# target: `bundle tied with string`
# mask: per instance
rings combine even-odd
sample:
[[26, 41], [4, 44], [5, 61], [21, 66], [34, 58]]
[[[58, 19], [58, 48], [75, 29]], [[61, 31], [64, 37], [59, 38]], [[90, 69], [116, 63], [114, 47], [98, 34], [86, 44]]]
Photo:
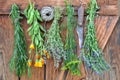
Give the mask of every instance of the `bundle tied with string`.
[[46, 44], [47, 51], [50, 53], [54, 61], [54, 65], [57, 69], [59, 67], [59, 63], [66, 58], [65, 50], [64, 49], [64, 45], [62, 41], [62, 39], [60, 33], [60, 26], [59, 21], [61, 17], [62, 11], [61, 13], [61, 8], [57, 7], [55, 7], [54, 10], [55, 12], [54, 19], [51, 26], [48, 30], [48, 32], [46, 36], [47, 36], [47, 40], [45, 44]]
[[101, 74], [105, 71], [108, 71], [110, 68], [109, 64], [106, 62], [103, 56], [103, 52], [102, 51], [99, 47], [99, 45], [96, 37], [96, 33], [94, 19], [95, 21], [96, 16], [95, 16], [97, 11], [99, 8], [97, 4], [97, 0], [90, 0], [90, 3], [88, 8], [87, 9], [86, 14], [87, 12], [87, 16], [86, 20], [87, 18], [87, 22], [86, 29], [87, 29], [85, 39], [83, 46], [82, 52], [82, 56], [83, 60], [87, 67], [91, 69], [96, 72], [96, 73]]

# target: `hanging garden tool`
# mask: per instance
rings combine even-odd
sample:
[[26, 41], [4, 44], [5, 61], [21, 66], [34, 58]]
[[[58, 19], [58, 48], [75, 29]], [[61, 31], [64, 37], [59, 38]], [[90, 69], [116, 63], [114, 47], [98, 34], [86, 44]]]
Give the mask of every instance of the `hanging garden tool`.
[[99, 49], [98, 44], [95, 33], [95, 26], [94, 21], [96, 13], [96, 11], [98, 8], [98, 6], [96, 0], [90, 0], [89, 8], [87, 10], [87, 15], [88, 13], [87, 18], [87, 24], [86, 26], [87, 30], [85, 39], [83, 47], [84, 47], [82, 51], [82, 56], [84, 60], [84, 61], [87, 66], [88, 67], [95, 71], [95, 72], [100, 74], [104, 72], [103, 71], [110, 69], [110, 66], [107, 64], [102, 55], [103, 52]]
[[73, 75], [80, 75], [80, 66], [81, 62], [82, 61], [78, 60], [78, 58], [76, 54], [76, 45], [74, 33], [75, 25], [76, 27], [75, 20], [76, 22], [74, 15], [74, 8], [70, 5], [72, 4], [70, 4], [65, 0], [67, 13], [67, 26], [66, 41], [65, 47], [66, 53], [66, 60], [64, 60], [64, 66], [61, 68], [64, 70], [68, 70], [66, 69], [70, 70]]
[[40, 25], [39, 21], [42, 21], [42, 19], [38, 10], [34, 8], [34, 4], [30, 2], [30, 3], [26, 9], [25, 8], [24, 13], [27, 19], [27, 23], [30, 25], [31, 25], [28, 29], [29, 36], [31, 37], [31, 44], [29, 48], [30, 49], [29, 54], [29, 58], [28, 62], [29, 70], [32, 65], [32, 61], [33, 63], [32, 58], [32, 53], [35, 52], [35, 62], [34, 66], [37, 67], [42, 67], [43, 66], [45, 62], [42, 56], [44, 55], [49, 56], [49, 55], [46, 51], [45, 49], [44, 42], [45, 35], [43, 34], [47, 31], [41, 26], [43, 25]]
[[20, 21], [22, 18], [20, 15], [19, 7], [15, 4], [14, 5], [13, 3], [12, 8], [10, 15], [11, 18], [14, 26], [14, 49], [12, 57], [10, 61], [9, 66], [12, 71], [15, 71], [16, 74], [19, 78], [22, 74], [26, 73], [27, 67], [27, 61], [28, 59], [27, 54], [26, 43], [24, 33], [22, 27], [21, 29]]
[[61, 38], [60, 33], [59, 24], [59, 20], [61, 17], [62, 12], [61, 14], [62, 11], [59, 9], [61, 8], [55, 7], [54, 10], [54, 19], [50, 28], [48, 31], [47, 38], [46, 47], [48, 52], [50, 53], [54, 60], [54, 65], [57, 69], [59, 67], [59, 63], [63, 60], [62, 59], [64, 60], [66, 57], [64, 47], [64, 45]]
[[[76, 30], [78, 36], [79, 42], [79, 50], [83, 49], [82, 48], [83, 42], [83, 34], [84, 32], [83, 27], [84, 13], [84, 7], [85, 6], [81, 5], [78, 10], [78, 24]], [[79, 55], [79, 59], [80, 58], [81, 52], [81, 50], [78, 55]]]

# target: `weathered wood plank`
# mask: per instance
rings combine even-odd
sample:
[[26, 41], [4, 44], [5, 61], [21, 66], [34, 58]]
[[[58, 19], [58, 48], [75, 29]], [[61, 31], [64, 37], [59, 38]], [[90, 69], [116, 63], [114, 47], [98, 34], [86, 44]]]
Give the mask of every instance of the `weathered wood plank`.
[[109, 0], [108, 4], [109, 2], [109, 5], [117, 5], [119, 1], [120, 0], [116, 0], [112, 1], [114, 0]]
[[58, 80], [59, 74], [61, 69], [59, 67], [58, 69], [54, 67], [54, 62], [51, 58], [50, 60], [47, 60], [46, 69], [46, 80], [48, 79], [51, 80]]
[[101, 5], [117, 5], [117, 4], [119, 0], [97, 0], [98, 4]]
[[29, 78], [27, 74], [21, 77], [21, 80], [44, 80], [44, 67], [42, 68], [37, 68], [33, 67], [32, 66], [31, 71], [32, 76], [30, 77]]
[[[10, 10], [12, 4], [15, 3], [19, 5], [23, 11], [23, 8], [24, 10], [26, 6], [27, 8], [28, 2], [27, 0], [23, 1], [25, 0], [20, 1], [22, 0], [1, 0], [0, 3], [0, 14], [9, 14]], [[100, 15], [118, 15], [118, 8], [117, 4], [109, 5], [108, 3], [110, 2], [107, 0], [98, 0], [98, 4], [99, 4], [101, 8], [99, 12]], [[35, 3], [37, 8], [40, 9], [42, 8], [40, 7], [47, 6], [54, 6], [58, 5], [62, 6], [66, 5], [64, 4], [64, 0], [40, 0], [42, 1], [36, 0], [30, 0]], [[77, 7], [81, 5], [80, 4], [79, 0], [74, 0], [72, 4], [74, 4], [72, 5]], [[84, 4], [88, 4], [89, 2], [89, 0], [82, 0]], [[112, 2], [114, 2], [113, 0]], [[116, 1], [115, 2], [116, 4]]]
[[[120, 63], [119, 65], [120, 57], [120, 18], [117, 24], [116, 27], [117, 28], [115, 28], [113, 33], [108, 43], [108, 45], [106, 51], [108, 52], [109, 56], [109, 61], [112, 68], [112, 69], [109, 74], [110, 76], [109, 75], [110, 79], [111, 80], [119, 80], [120, 78], [119, 74], [120, 76]], [[107, 54], [106, 56], [106, 60], [108, 58]]]
[[0, 18], [0, 42], [1, 50], [0, 51], [2, 51], [3, 56], [4, 70], [4, 75], [5, 79], [2, 80], [17, 80], [17, 77], [13, 74], [11, 74], [11, 73], [8, 66], [9, 66], [9, 62], [13, 49], [13, 28], [9, 19], [7, 16], [2, 17], [1, 15]]
[[119, 17], [117, 16], [100, 16], [96, 18], [96, 23], [95, 21], [96, 29], [96, 34], [100, 48], [103, 50], [105, 48], [105, 44], [106, 45], [109, 38], [117, 22]]
[[0, 48], [0, 80], [5, 80], [5, 78], [4, 67], [3, 54], [2, 50]]
[[[0, 3], [0, 14], [8, 14], [10, 10], [11, 5], [14, 3], [18, 4], [21, 8], [21, 9], [25, 9], [23, 8], [27, 7], [28, 3], [28, 0], [22, 1], [24, 0], [20, 1], [22, 0], [1, 0]], [[39, 9], [44, 6], [54, 6], [57, 5], [55, 6], [60, 5], [62, 6], [65, 5], [64, 2], [64, 0], [40, 0], [42, 1], [36, 0], [30, 0], [35, 3], [36, 3], [36, 7]], [[75, 0], [75, 2], [74, 0], [72, 4], [75, 6], [79, 6], [80, 2], [79, 4], [79, 0]], [[88, 0], [84, 0], [86, 1]]]
[[98, 11], [98, 14], [103, 15], [109, 15], [114, 16], [118, 15], [119, 11], [118, 13], [118, 5], [102, 5], [104, 6], [100, 6], [100, 11]]

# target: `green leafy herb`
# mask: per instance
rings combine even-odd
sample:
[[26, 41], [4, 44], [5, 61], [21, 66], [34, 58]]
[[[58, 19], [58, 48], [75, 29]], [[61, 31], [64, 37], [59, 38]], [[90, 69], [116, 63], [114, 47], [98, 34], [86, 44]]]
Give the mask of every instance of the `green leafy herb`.
[[87, 66], [93, 70], [98, 73], [102, 73], [104, 71], [109, 69], [110, 68], [109, 66], [104, 59], [102, 55], [103, 52], [99, 49], [98, 44], [95, 33], [95, 28], [94, 21], [96, 13], [96, 11], [98, 8], [98, 6], [96, 0], [91, 0], [90, 3], [89, 8], [87, 10], [87, 15], [88, 13], [87, 20], [87, 24], [86, 29], [87, 27], [86, 37], [84, 43], [84, 47], [82, 51], [83, 51], [83, 52], [82, 56]]
[[19, 7], [15, 4], [12, 5], [12, 9], [10, 15], [10, 16], [13, 22], [14, 28], [14, 48], [13, 55], [10, 61], [9, 66], [11, 70], [16, 72], [16, 75], [20, 76], [19, 77], [24, 73], [26, 72], [27, 66], [27, 60], [28, 58], [26, 53], [27, 53], [26, 47], [26, 43], [24, 33], [22, 27], [21, 29], [20, 21], [22, 18], [20, 15]]
[[76, 75], [80, 75], [80, 65], [81, 61], [79, 60], [78, 59], [75, 53], [76, 53], [76, 44], [74, 35], [74, 31], [76, 24], [75, 20], [76, 22], [74, 15], [74, 8], [69, 4], [67, 4], [69, 3], [65, 0], [66, 4], [67, 16], [67, 29], [66, 38], [66, 42], [65, 46], [66, 52], [67, 53], [66, 56], [66, 60], [64, 62], [64, 67], [62, 69], [64, 70], [69, 69], [72, 73], [72, 74]]
[[[29, 48], [30, 48], [29, 54], [28, 67], [28, 76], [31, 76], [30, 69], [32, 68], [30, 68], [32, 65], [32, 59], [30, 58], [33, 58], [31, 53], [35, 50], [36, 55], [35, 56], [36, 59], [35, 62], [34, 66], [37, 67], [42, 67], [44, 64], [45, 63], [41, 64], [42, 62], [43, 58], [42, 57], [44, 49], [45, 49], [44, 42], [45, 35], [43, 34], [47, 31], [42, 27], [44, 26], [40, 25], [39, 21], [42, 21], [42, 19], [38, 10], [34, 8], [34, 4], [29, 1], [29, 5], [28, 6], [24, 11], [24, 13], [27, 19], [27, 23], [30, 25], [31, 25], [28, 29], [29, 37], [30, 35], [31, 39], [32, 42]], [[40, 64], [38, 64], [39, 62]]]
[[55, 10], [54, 19], [52, 24], [49, 30], [48, 29], [47, 40], [46, 46], [49, 53], [50, 53], [54, 60], [54, 64], [56, 68], [57, 67], [58, 69], [59, 65], [59, 62], [61, 62], [63, 58], [64, 60], [66, 56], [65, 54], [64, 45], [61, 38], [60, 33], [59, 24], [59, 20], [61, 16], [61, 12], [60, 8], [57, 7], [53, 10]]
[[41, 53], [42, 55], [42, 51], [44, 48], [44, 44], [43, 46], [44, 42], [44, 34], [43, 33], [47, 31], [41, 26], [43, 25], [40, 25], [38, 21], [42, 21], [41, 17], [40, 16], [39, 11], [34, 9], [34, 4], [30, 3], [28, 7], [27, 6], [27, 10], [26, 8], [24, 12], [27, 19], [27, 23], [30, 25], [31, 25], [28, 30], [29, 34], [30, 35], [32, 40], [32, 44], [34, 44], [36, 50], [36, 54]]

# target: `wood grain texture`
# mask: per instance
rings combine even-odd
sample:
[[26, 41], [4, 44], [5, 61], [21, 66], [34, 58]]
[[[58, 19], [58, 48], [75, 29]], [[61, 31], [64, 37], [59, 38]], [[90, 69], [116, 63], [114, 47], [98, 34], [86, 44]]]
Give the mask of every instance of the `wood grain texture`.
[[120, 80], [120, 61], [119, 63], [120, 59], [120, 18], [110, 38], [108, 42], [106, 48], [105, 46], [104, 54], [105, 58], [107, 61], [111, 66], [111, 70], [107, 72], [106, 72], [102, 75], [97, 75], [96, 73], [90, 72], [90, 70], [87, 71], [87, 75], [89, 76], [85, 77], [87, 78], [82, 80]]
[[102, 50], [105, 48], [105, 44], [106, 45], [109, 38], [117, 22], [119, 17], [117, 16], [98, 16], [95, 21], [96, 29], [96, 35], [98, 40], [99, 46]]
[[[101, 15], [118, 15], [118, 6], [117, 1], [119, 0], [109, 0], [111, 1], [107, 0], [97, 0], [100, 7], [101, 8], [99, 12], [97, 12]], [[26, 8], [28, 4], [28, 0], [1, 0], [0, 3], [0, 14], [9, 14], [11, 5], [15, 3], [19, 5], [22, 10]], [[41, 1], [37, 0], [32, 0], [30, 1], [34, 2], [36, 7], [37, 7], [40, 11], [41, 7], [46, 6], [65, 6], [64, 1], [65, 0], [39, 0]], [[74, 0], [72, 3], [72, 5], [77, 7], [80, 6], [80, 1], [78, 0]], [[90, 0], [82, 0], [85, 5], [86, 3], [86, 9], [87, 7], [87, 6]]]
[[4, 69], [4, 63], [2, 51], [0, 49], [0, 80], [5, 80], [5, 76]]
[[58, 68], [58, 69], [54, 67], [54, 62], [51, 58], [50, 60], [47, 60], [46, 69], [46, 80], [49, 80], [47, 79], [52, 80], [58, 80], [59, 75], [61, 68]]
[[0, 42], [1, 50], [0, 50], [2, 53], [3, 59], [2, 57], [3, 61], [4, 65], [3, 64], [4, 68], [4, 73], [5, 79], [2, 80], [14, 80], [18, 78], [13, 74], [11, 74], [11, 73], [8, 66], [9, 66], [9, 61], [12, 54], [13, 48], [13, 28], [10, 21], [8, 17], [6, 16], [2, 17], [4, 16], [0, 16]]
[[119, 15], [118, 9], [118, 5], [102, 5], [104, 6], [100, 6], [100, 11], [96, 12], [100, 15], [109, 15], [114, 16]]

